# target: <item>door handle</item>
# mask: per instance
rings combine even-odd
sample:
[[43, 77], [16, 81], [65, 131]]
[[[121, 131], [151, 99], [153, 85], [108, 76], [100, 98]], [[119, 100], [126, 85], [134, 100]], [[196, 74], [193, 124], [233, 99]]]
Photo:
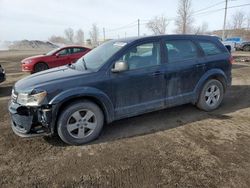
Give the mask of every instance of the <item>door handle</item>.
[[152, 76], [156, 77], [157, 76], [163, 75], [164, 73], [160, 71], [155, 71], [157, 72], [152, 73]]
[[205, 67], [205, 64], [197, 64], [196, 67], [198, 68]]

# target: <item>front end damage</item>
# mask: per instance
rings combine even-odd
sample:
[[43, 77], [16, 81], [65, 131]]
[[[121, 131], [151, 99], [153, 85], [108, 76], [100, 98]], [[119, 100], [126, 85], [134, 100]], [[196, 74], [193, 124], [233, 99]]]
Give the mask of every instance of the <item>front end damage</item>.
[[44, 105], [39, 107], [31, 107], [23, 106], [19, 104], [12, 101], [10, 101], [9, 106], [9, 111], [11, 118], [11, 126], [13, 130], [18, 136], [25, 137], [46, 136], [53, 134], [52, 125], [52, 106], [48, 105]]

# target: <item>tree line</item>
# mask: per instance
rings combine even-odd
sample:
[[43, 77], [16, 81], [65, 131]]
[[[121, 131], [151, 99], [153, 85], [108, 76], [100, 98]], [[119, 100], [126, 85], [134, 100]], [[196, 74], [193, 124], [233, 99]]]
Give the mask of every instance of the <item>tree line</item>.
[[[177, 15], [174, 21], [176, 27], [175, 32], [178, 34], [204, 34], [208, 33], [208, 23], [204, 22], [199, 26], [195, 25], [195, 13], [192, 8], [192, 0], [179, 0], [178, 4]], [[99, 29], [97, 24], [93, 24], [89, 33], [89, 37], [85, 42], [85, 37], [83, 29], [79, 29], [75, 32], [72, 28], [65, 29], [64, 36], [56, 36], [54, 35], [49, 38], [49, 41], [56, 43], [73, 44], [97, 46], [99, 41]], [[155, 35], [166, 34], [167, 32], [167, 28], [171, 20], [162, 15], [161, 16], [157, 16], [151, 19], [146, 23], [146, 27]], [[250, 14], [248, 15], [244, 12], [238, 11], [233, 14], [231, 19], [227, 24], [227, 29], [240, 29], [245, 28], [250, 29]]]
[[71, 28], [68, 28], [64, 30], [64, 36], [58, 36], [54, 35], [49, 38], [49, 41], [54, 43], [71, 44], [86, 45], [93, 46], [97, 46], [98, 44], [99, 33], [99, 29], [96, 24], [93, 24], [91, 29], [89, 32], [90, 39], [89, 37], [85, 42], [85, 34], [83, 30], [81, 29], [77, 29], [79, 30], [75, 31]]

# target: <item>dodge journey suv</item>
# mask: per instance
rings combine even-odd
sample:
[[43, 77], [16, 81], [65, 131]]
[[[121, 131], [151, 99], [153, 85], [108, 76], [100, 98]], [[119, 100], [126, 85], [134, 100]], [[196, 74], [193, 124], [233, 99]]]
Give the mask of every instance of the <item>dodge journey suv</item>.
[[209, 111], [217, 109], [222, 102], [225, 91], [231, 83], [232, 56], [219, 40], [214, 37], [208, 36], [186, 35], [163, 35], [159, 36], [120, 39], [109, 41], [94, 49], [74, 63], [66, 66], [55, 68], [31, 75], [17, 82], [13, 87], [12, 96], [9, 106], [13, 131], [18, 135], [24, 137], [31, 137], [41, 135], [52, 135], [56, 132], [65, 143], [78, 145], [89, 142], [97, 138], [105, 124], [119, 119], [126, 118], [153, 111], [187, 103], [192, 103], [202, 110]]

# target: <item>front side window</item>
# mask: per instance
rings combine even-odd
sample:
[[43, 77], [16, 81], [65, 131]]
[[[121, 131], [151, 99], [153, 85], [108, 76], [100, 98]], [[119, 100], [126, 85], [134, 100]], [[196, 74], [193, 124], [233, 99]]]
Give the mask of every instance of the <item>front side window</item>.
[[140, 45], [133, 47], [126, 52], [120, 59], [120, 61], [123, 61], [127, 62], [129, 66], [129, 70], [132, 70], [147, 67], [158, 65], [160, 64], [160, 44], [157, 42], [151, 42], [153, 43], [148, 43]]
[[69, 55], [70, 54], [70, 50], [68, 49], [64, 49], [60, 51], [57, 53], [61, 56]]
[[221, 53], [221, 51], [214, 43], [207, 41], [209, 42], [204, 41], [204, 42], [202, 41], [200, 42], [199, 43], [199, 44], [203, 50], [206, 56], [216, 55]]
[[195, 45], [192, 41], [186, 40], [172, 40], [170, 41], [166, 41], [166, 45], [168, 57], [168, 62], [171, 63], [177, 62], [184, 61], [192, 59], [197, 58], [198, 54], [198, 53], [197, 49]]

